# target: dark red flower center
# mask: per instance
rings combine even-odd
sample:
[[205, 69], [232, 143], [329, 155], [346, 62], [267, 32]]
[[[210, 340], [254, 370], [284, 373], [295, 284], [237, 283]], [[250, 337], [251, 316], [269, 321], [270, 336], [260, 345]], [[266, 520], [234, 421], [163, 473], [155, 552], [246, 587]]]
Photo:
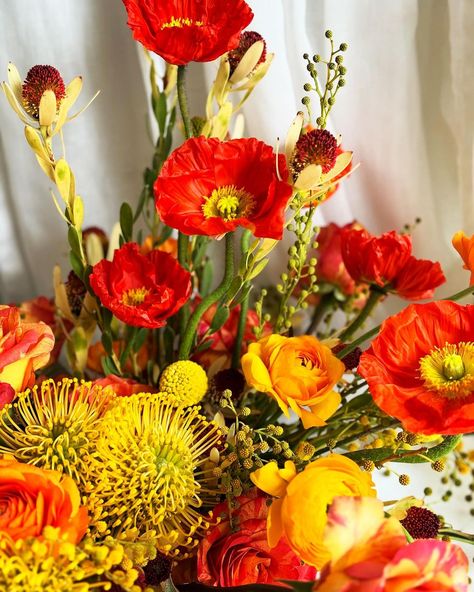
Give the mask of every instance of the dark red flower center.
[[66, 93], [64, 82], [58, 70], [52, 66], [46, 65], [36, 65], [29, 70], [22, 87], [22, 91], [23, 105], [26, 111], [34, 118], [38, 118], [40, 101], [45, 91], [49, 90], [53, 91], [56, 97], [56, 101], [57, 109], [59, 109], [60, 104]]
[[297, 142], [295, 148], [291, 163], [291, 167], [295, 180], [304, 168], [311, 164], [313, 164], [321, 166], [323, 174], [327, 173], [334, 167], [338, 153], [337, 152], [337, 140], [329, 131], [321, 129], [314, 129], [301, 136]]
[[266, 46], [264, 38], [259, 33], [252, 31], [246, 31], [241, 33], [238, 47], [232, 50], [228, 54], [228, 59], [230, 67], [230, 75], [234, 72], [245, 54], [255, 42], [262, 41], [264, 44], [264, 48], [261, 56], [256, 66], [265, 61], [266, 57]]
[[436, 538], [441, 523], [438, 516], [426, 508], [412, 506], [408, 509], [406, 517], [400, 522], [403, 526], [414, 539], [427, 538]]

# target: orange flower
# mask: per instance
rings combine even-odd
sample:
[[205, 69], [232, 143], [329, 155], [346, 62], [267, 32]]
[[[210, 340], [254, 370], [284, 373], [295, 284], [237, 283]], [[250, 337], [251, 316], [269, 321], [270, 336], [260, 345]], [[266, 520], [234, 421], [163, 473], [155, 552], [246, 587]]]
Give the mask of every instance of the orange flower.
[[279, 335], [270, 335], [250, 344], [247, 352], [242, 358], [242, 367], [247, 383], [262, 392], [270, 394], [278, 403], [283, 412], [288, 416], [290, 408], [300, 417], [305, 428], [325, 425], [325, 421], [335, 412], [340, 402], [340, 395], [332, 390], [343, 374], [345, 366], [329, 349], [313, 336], [286, 337]]
[[439, 301], [423, 304], [413, 304], [385, 321], [378, 336], [361, 358], [358, 371], [366, 380], [375, 403], [388, 414], [400, 420], [404, 428], [410, 432], [426, 434], [460, 434], [474, 432], [474, 305], [463, 306], [449, 301]]
[[281, 536], [285, 535], [293, 551], [306, 563], [320, 569], [331, 559], [330, 549], [324, 545], [322, 538], [327, 521], [327, 508], [336, 496], [375, 496], [375, 490], [370, 474], [362, 471], [355, 462], [342, 455], [334, 454], [310, 463], [297, 475], [294, 462], [286, 461], [284, 469], [279, 469], [275, 461], [270, 462], [250, 475], [252, 481], [258, 488], [279, 499], [274, 500], [270, 508], [267, 524], [268, 541], [271, 548], [278, 543]]
[[177, 248], [177, 241], [175, 238], [171, 237], [167, 239], [163, 242], [156, 246], [154, 243], [152, 235], [148, 235], [143, 241], [140, 247], [141, 254], [145, 255], [156, 249], [170, 254], [176, 259], [178, 255]]
[[50, 357], [50, 353], [54, 346], [54, 336], [50, 327], [43, 323], [26, 323], [21, 321], [19, 310], [15, 307], [0, 305], [0, 382], [9, 383], [16, 392], [21, 391], [34, 384], [34, 371], [46, 365]]
[[[101, 341], [100, 341], [88, 347], [87, 367], [91, 370], [100, 374], [103, 374], [102, 359], [107, 356], [105, 349]], [[144, 371], [146, 367], [147, 363], [150, 358], [150, 351], [147, 343], [145, 342], [137, 353], [137, 366], [140, 371]], [[124, 340], [115, 340], [112, 345], [114, 353], [119, 357], [125, 346]], [[133, 366], [130, 360], [127, 360], [124, 367], [125, 372], [133, 373]]]
[[96, 380], [91, 383], [95, 386], [99, 386], [103, 388], [108, 387], [118, 396], [129, 396], [133, 394], [148, 392], [157, 392], [156, 388], [150, 385], [140, 383], [130, 378], [124, 378], [111, 374]]
[[5, 533], [15, 540], [40, 536], [44, 528], [49, 526], [59, 529], [62, 538], [75, 544], [79, 542], [85, 534], [88, 524], [87, 510], [85, 506], [81, 506], [79, 490], [72, 479], [56, 471], [44, 470], [28, 464], [24, 464], [16, 461], [13, 456], [5, 455], [0, 461], [0, 536]]
[[470, 285], [474, 285], [474, 234], [470, 238], [465, 235], [463, 231], [458, 231], [452, 238], [452, 244], [461, 257], [464, 263], [463, 269], [471, 271], [470, 281]]

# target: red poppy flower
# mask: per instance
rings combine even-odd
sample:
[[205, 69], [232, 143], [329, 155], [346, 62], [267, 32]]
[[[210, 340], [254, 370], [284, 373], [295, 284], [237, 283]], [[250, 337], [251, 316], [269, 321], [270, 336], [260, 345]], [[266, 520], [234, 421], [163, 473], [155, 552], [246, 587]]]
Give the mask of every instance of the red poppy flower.
[[102, 304], [111, 311], [116, 317], [129, 325], [150, 328], [157, 328], [165, 325], [166, 319], [176, 313], [188, 299], [191, 291], [191, 283], [190, 274], [180, 266], [176, 260], [169, 254], [155, 249], [146, 255], [140, 254], [138, 245], [134, 243], [127, 243], [114, 253], [113, 261], [103, 260], [95, 265], [89, 279], [92, 288]]
[[310, 581], [316, 578], [315, 568], [302, 564], [301, 560], [295, 555], [284, 538], [280, 539], [276, 546], [270, 548], [267, 539], [267, 519], [268, 511], [267, 498], [258, 494], [255, 488], [243, 496], [236, 498], [236, 508], [232, 513], [233, 529], [229, 517], [229, 512], [227, 500], [214, 508], [213, 514], [223, 519], [213, 528], [202, 541], [198, 550], [198, 580], [210, 586], [238, 586], [248, 584], [278, 584], [281, 579]]
[[365, 282], [379, 286], [409, 300], [414, 300], [432, 297], [435, 288], [444, 283], [446, 280], [439, 263], [415, 258], [411, 254], [412, 247], [411, 236], [399, 234], [394, 231], [385, 233], [380, 236], [375, 236], [363, 229], [344, 228], [342, 232], [342, 258], [348, 272], [356, 282]]
[[363, 353], [358, 369], [359, 374], [365, 378], [375, 402], [386, 413], [400, 420], [406, 430], [416, 433], [431, 434], [456, 434], [474, 432], [474, 305], [463, 306], [450, 301], [440, 301], [423, 304], [412, 304], [400, 313], [389, 318], [383, 323], [380, 333], [367, 351]]
[[211, 61], [238, 46], [240, 33], [253, 20], [253, 12], [244, 0], [228, 0], [224, 3], [220, 0], [123, 0], [128, 16], [128, 25], [135, 39], [170, 63], [176, 65], [183, 65], [192, 61], [201, 62]]
[[[254, 138], [232, 140], [223, 142], [216, 138], [190, 138], [172, 153], [164, 165], [154, 187], [157, 209], [163, 221], [168, 225], [188, 234], [219, 236], [242, 226], [250, 229], [256, 237], [282, 239], [285, 208], [292, 192], [291, 185], [278, 179], [275, 163], [275, 155], [271, 147]], [[278, 160], [279, 173], [282, 179], [287, 179], [288, 175], [284, 155], [279, 155]]]

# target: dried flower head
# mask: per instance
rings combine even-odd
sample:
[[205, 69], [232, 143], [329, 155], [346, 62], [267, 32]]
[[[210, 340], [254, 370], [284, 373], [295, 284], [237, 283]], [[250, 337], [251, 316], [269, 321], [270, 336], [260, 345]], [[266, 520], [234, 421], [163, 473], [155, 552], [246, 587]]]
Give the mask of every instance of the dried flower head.
[[46, 65], [35, 65], [28, 71], [27, 76], [22, 86], [22, 92], [23, 106], [26, 112], [36, 119], [38, 119], [40, 102], [44, 92], [49, 90], [55, 92], [57, 111], [59, 108], [60, 104], [66, 93], [64, 82], [58, 70], [52, 66]]

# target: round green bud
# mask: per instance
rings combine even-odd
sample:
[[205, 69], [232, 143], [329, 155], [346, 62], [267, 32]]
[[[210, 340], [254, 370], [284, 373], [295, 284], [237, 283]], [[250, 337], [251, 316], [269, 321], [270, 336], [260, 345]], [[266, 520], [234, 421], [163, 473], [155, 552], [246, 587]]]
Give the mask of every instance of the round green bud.
[[310, 97], [306, 96], [304, 97], [303, 97], [301, 102], [302, 102], [303, 105], [308, 106], [310, 103]]
[[267, 296], [267, 292], [268, 293], [266, 289], [262, 289], [261, 292], [261, 296], [263, 297]]
[[345, 52], [348, 48], [348, 44], [346, 43], [341, 43], [339, 47], [340, 51], [341, 51]]
[[[334, 86], [332, 82], [327, 84], [327, 88], [328, 90], [332, 90]], [[329, 103], [329, 100], [328, 101]]]
[[290, 257], [295, 256], [297, 254], [297, 250], [296, 246], [292, 245], [288, 250], [288, 255], [289, 253]]
[[336, 64], [334, 62], [330, 62], [328, 65], [328, 67], [330, 70], [334, 70], [336, 68]]
[[263, 317], [263, 320], [266, 322], [270, 322], [271, 318], [271, 315], [269, 313], [265, 313]]
[[311, 84], [309, 83], [305, 83], [303, 89], [307, 92], [311, 92], [309, 91], [313, 90]]
[[337, 57], [336, 55], [335, 62], [339, 65], [343, 62], [344, 58], [342, 55], [338, 55]]
[[294, 224], [290, 224], [288, 225], [288, 229], [290, 232], [294, 232], [295, 228]]
[[344, 78], [340, 78], [338, 81], [338, 86], [340, 86], [340, 87], [344, 86], [346, 82]]
[[329, 97], [328, 100], [328, 104], [332, 106], [333, 105], [335, 104], [336, 100], [334, 97]]
[[316, 266], [312, 265], [308, 268], [308, 273], [309, 275], [313, 275], [315, 272], [315, 267]]
[[285, 282], [288, 280], [288, 275], [286, 273], [282, 273], [281, 275], [281, 279], [284, 283]]
[[303, 55], [303, 59], [307, 59], [305, 60], [309, 59], [309, 55], [308, 53], [304, 53]]
[[308, 307], [308, 302], [304, 301], [305, 302], [302, 302], [300, 306], [301, 306], [302, 309], [307, 309]]
[[325, 35], [325, 37], [329, 39], [333, 37], [333, 32], [330, 30], [326, 30]]
[[318, 117], [316, 120], [316, 122], [318, 126], [322, 126], [324, 122], [324, 119], [322, 117]]
[[345, 75], [347, 71], [346, 67], [342, 66], [340, 66], [338, 70], [341, 75]]
[[310, 257], [309, 264], [311, 266], [315, 266], [317, 263], [317, 258], [313, 257], [311, 259]]

